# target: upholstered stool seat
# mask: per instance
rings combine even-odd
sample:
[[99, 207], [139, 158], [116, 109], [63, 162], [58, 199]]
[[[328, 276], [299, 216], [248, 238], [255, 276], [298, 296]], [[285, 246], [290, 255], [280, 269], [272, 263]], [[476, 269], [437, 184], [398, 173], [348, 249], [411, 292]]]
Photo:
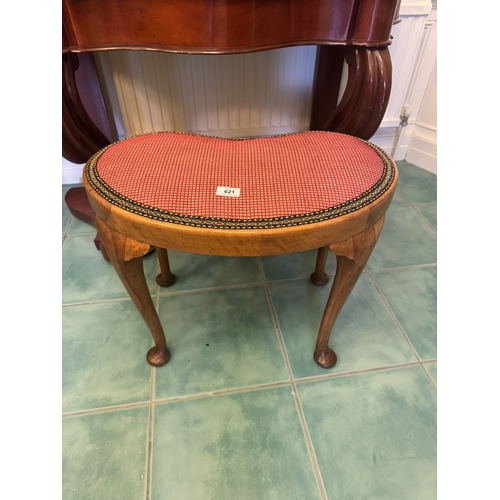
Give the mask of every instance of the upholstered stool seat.
[[158, 366], [168, 362], [169, 355], [163, 331], [149, 294], [142, 269], [142, 258], [152, 246], [157, 248], [162, 272], [156, 281], [168, 287], [175, 281], [169, 267], [166, 249], [221, 256], [264, 256], [319, 249], [316, 268], [311, 278], [315, 284], [322, 285], [329, 281], [323, 270], [329, 249], [336, 254], [338, 263], [336, 275], [320, 329], [314, 358], [322, 367], [332, 367], [336, 361], [336, 354], [327, 345], [336, 318], [368, 259], [382, 228], [384, 215], [392, 198], [397, 182], [397, 169], [389, 156], [375, 145], [351, 136], [329, 132], [306, 132], [266, 138], [242, 139], [226, 139], [171, 132], [157, 132], [132, 137], [112, 144], [96, 153], [87, 163], [84, 173], [84, 183], [97, 217], [97, 226], [111, 261], [153, 334], [156, 346], [148, 352], [148, 362]]

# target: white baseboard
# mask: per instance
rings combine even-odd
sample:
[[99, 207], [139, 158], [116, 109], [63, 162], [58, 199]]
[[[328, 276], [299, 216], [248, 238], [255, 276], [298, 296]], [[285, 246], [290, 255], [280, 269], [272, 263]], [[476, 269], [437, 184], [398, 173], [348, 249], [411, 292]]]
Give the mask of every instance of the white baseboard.
[[[383, 122], [381, 126], [369, 141], [380, 147], [385, 151], [396, 161], [406, 160], [414, 165], [431, 172], [437, 174], [437, 130], [433, 127], [426, 124], [411, 123], [405, 128], [395, 127], [391, 124], [384, 126]], [[398, 134], [402, 134], [401, 138]]]
[[398, 139], [399, 128], [401, 127], [394, 126], [391, 124], [385, 124], [383, 122], [379, 128], [369, 141], [370, 142], [380, 147], [395, 160], [399, 159], [395, 157], [395, 153]]
[[82, 184], [82, 171], [85, 164], [77, 164], [70, 162], [64, 158], [62, 158], [62, 185], [77, 184]]
[[405, 159], [408, 162], [433, 173], [437, 174], [437, 130], [434, 128], [425, 124], [415, 124], [415, 132], [407, 151]]

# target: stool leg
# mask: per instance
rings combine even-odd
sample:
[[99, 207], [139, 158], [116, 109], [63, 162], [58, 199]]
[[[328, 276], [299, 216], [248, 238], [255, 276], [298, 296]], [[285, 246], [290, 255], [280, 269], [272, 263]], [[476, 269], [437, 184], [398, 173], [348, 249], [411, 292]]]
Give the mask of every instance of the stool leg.
[[96, 218], [96, 225], [108, 253], [109, 258], [122, 282], [147, 325], [156, 345], [147, 352], [147, 361], [154, 366], [161, 366], [168, 362], [170, 356], [162, 326], [152, 300], [144, 274], [143, 265], [143, 256], [149, 252], [150, 245], [129, 238], [111, 228], [98, 218]]
[[320, 326], [314, 357], [317, 364], [325, 368], [333, 367], [337, 360], [336, 354], [328, 345], [330, 335], [336, 320], [341, 310], [363, 270], [375, 246], [384, 223], [384, 216], [379, 221], [362, 232], [345, 241], [330, 245], [331, 250], [337, 257], [337, 269], [332, 287]]
[[315, 270], [310, 278], [313, 283], [318, 286], [322, 286], [326, 285], [329, 281], [329, 277], [324, 271], [329, 251], [329, 247], [325, 246], [318, 249]]
[[157, 284], [163, 287], [168, 287], [173, 285], [176, 279], [176, 278], [171, 272], [169, 263], [167, 250], [162, 248], [157, 247], [156, 250], [160, 266], [161, 273], [157, 276], [156, 280]]

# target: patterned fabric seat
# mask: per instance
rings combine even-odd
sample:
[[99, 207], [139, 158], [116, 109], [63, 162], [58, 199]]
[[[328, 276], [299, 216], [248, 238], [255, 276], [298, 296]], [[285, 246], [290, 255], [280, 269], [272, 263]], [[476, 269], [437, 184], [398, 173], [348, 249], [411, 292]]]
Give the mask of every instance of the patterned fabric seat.
[[171, 132], [161, 132], [140, 135], [112, 144], [95, 154], [88, 163], [86, 173], [89, 184], [104, 198], [120, 208], [151, 219], [188, 226], [223, 229], [268, 229], [315, 223], [348, 214], [369, 204], [386, 192], [394, 180], [395, 170], [390, 157], [377, 146], [350, 136], [328, 132], [306, 132], [266, 138], [246, 139], [225, 139]]

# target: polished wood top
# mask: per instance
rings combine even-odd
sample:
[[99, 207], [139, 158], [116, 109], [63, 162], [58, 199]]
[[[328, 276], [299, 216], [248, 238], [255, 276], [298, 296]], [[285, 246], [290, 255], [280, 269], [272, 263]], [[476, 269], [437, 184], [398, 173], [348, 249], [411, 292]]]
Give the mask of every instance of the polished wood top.
[[381, 47], [390, 43], [390, 32], [394, 20], [398, 15], [399, 0], [160, 0], [63, 0], [63, 53], [102, 50], [153, 50], [182, 53], [241, 53], [297, 45], [348, 45]]

